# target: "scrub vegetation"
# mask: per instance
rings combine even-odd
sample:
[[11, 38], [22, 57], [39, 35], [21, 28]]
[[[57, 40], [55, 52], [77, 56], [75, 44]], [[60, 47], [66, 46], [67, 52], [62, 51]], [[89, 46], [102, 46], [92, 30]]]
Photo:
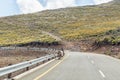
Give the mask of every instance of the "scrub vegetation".
[[102, 44], [106, 42], [107, 44], [116, 45], [120, 43], [120, 29], [119, 31], [120, 25], [120, 1], [118, 0], [116, 0], [114, 1], [100, 5], [92, 6], [77, 7], [61, 9], [52, 10], [48, 10], [36, 13], [30, 14], [25, 14], [16, 16], [12, 16], [8, 17], [0, 18], [0, 44], [1, 46], [6, 45], [15, 44], [26, 43], [34, 41], [43, 42], [50, 42], [48, 43], [54, 42], [57, 40], [55, 39], [49, 35], [41, 33], [44, 31], [54, 34], [58, 36], [62, 39], [68, 41], [74, 41], [87, 40], [91, 39], [97, 43], [100, 44]]

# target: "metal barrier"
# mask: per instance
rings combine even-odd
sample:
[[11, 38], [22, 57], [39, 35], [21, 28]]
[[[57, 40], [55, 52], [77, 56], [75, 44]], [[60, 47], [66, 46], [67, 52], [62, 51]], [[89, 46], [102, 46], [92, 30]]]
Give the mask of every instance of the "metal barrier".
[[11, 78], [12, 73], [19, 70], [27, 68], [29, 69], [30, 66], [43, 62], [54, 58], [58, 55], [56, 54], [50, 54], [48, 55], [47, 55], [43, 57], [38, 58], [30, 61], [26, 61], [21, 63], [9, 66], [8, 67], [0, 68], [0, 77], [5, 76], [3, 75], [8, 75], [8, 78]]
[[15, 49], [22, 50], [32, 50], [39, 51], [39, 50], [43, 51], [54, 50], [51, 48], [44, 48], [32, 47], [0, 47], [0, 50], [17, 50]]

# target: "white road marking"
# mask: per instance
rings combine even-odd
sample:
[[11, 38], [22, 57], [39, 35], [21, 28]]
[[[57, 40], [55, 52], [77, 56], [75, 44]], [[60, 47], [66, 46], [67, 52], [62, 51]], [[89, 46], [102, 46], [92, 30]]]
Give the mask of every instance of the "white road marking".
[[38, 80], [42, 77], [49, 73], [49, 72], [55, 68], [67, 58], [69, 56], [65, 56], [63, 59], [56, 64], [46, 71], [34, 79], [34, 80]]
[[104, 79], [106, 76], [104, 74], [100, 69], [99, 72]]

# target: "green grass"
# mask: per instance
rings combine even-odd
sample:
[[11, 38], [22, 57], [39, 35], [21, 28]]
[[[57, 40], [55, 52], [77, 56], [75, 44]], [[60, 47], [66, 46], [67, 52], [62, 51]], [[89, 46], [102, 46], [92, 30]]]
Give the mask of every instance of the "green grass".
[[[32, 14], [27, 14], [15, 16], [13, 16], [2, 18], [0, 20], [0, 45], [10, 44], [27, 43], [25, 42], [37, 41], [46, 42], [44, 41], [53, 42], [56, 40], [49, 36], [41, 33], [41, 30], [47, 31], [59, 36], [64, 40], [71, 41], [77, 41], [83, 39], [88, 39], [92, 38], [94, 40], [100, 40], [98, 39], [100, 38], [95, 36], [99, 36], [103, 33], [105, 33], [111, 30], [116, 30], [120, 25], [120, 2], [119, 0], [115, 0], [115, 1], [109, 3], [96, 6], [92, 6], [78, 7], [62, 9], [53, 10], [49, 10]], [[115, 39], [111, 41], [114, 42], [120, 42], [120, 40], [118, 36], [114, 36]], [[105, 36], [106, 38], [106, 35], [103, 35], [102, 37], [103, 41]], [[111, 37], [111, 33], [110, 35], [107, 35], [107, 37]], [[100, 41], [102, 41], [101, 39]]]

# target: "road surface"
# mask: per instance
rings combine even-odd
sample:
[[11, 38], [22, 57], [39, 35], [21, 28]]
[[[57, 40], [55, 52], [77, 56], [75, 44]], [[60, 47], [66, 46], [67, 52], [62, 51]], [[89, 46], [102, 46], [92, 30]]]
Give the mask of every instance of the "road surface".
[[116, 59], [113, 58], [108, 56], [96, 54], [85, 53], [79, 52], [70, 52], [61, 60], [56, 60], [48, 64], [44, 67], [30, 74], [19, 79], [20, 80], [120, 80], [120, 60]]

